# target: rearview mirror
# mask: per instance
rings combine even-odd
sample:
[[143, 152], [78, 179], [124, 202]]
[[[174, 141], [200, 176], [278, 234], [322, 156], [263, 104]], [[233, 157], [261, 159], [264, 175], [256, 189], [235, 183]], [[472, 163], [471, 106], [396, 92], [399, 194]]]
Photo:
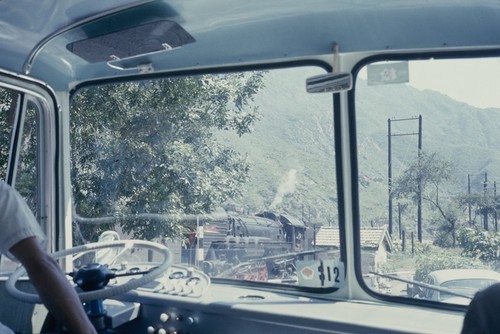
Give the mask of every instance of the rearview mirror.
[[311, 77], [306, 80], [306, 89], [308, 93], [338, 93], [343, 91], [347, 91], [352, 89], [352, 73], [328, 73], [320, 75]]

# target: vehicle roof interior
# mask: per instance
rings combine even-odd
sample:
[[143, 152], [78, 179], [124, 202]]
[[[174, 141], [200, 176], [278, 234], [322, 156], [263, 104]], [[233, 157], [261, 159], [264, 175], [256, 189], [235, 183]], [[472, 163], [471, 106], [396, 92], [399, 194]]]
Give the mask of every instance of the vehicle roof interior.
[[[90, 79], [132, 75], [144, 69], [139, 65], [150, 64], [155, 72], [224, 65], [252, 64], [278, 58], [293, 61], [332, 53], [332, 45], [336, 42], [340, 53], [362, 52], [370, 50], [387, 50], [441, 48], [499, 45], [500, 34], [494, 32], [500, 30], [500, 8], [494, 0], [468, 1], [455, 1], [443, 0], [430, 2], [385, 0], [374, 3], [370, 1], [338, 1], [325, 3], [321, 1], [288, 1], [285, 7], [278, 1], [261, 0], [236, 5], [233, 1], [181, 1], [73, 1], [55, 5], [48, 1], [21, 1], [5, 0], [0, 3], [0, 21], [2, 25], [0, 36], [0, 47], [3, 51], [5, 69], [17, 73], [23, 73], [48, 82], [54, 87], [69, 87]], [[134, 35], [135, 44], [142, 42], [142, 48], [137, 48], [132, 57], [120, 58], [94, 44], [93, 58], [90, 62], [72, 53], [70, 46], [88, 39], [95, 39], [104, 26], [111, 32], [127, 29]], [[158, 20], [170, 20], [177, 23], [186, 38], [181, 47], [166, 48], [164, 52], [145, 47], [151, 42], [146, 29], [131, 29]], [[32, 16], [17, 8], [32, 7]], [[163, 29], [163, 37], [168, 40], [167, 29]], [[105, 53], [96, 58], [98, 52]]]

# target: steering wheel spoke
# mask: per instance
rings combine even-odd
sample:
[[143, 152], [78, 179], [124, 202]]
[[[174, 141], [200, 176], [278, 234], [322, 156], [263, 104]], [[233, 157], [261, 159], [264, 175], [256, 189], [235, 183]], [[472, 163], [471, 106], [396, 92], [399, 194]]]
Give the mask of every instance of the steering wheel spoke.
[[[98, 283], [92, 287], [87, 286], [83, 289], [88, 291], [78, 291], [79, 298], [83, 302], [88, 302], [99, 299], [105, 299], [137, 288], [151, 282], [165, 272], [170, 266], [172, 262], [172, 258], [171, 253], [168, 248], [160, 244], [148, 241], [134, 240], [113, 240], [115, 241], [97, 242], [75, 247], [50, 254], [57, 260], [68, 256], [100, 249], [121, 248], [141, 248], [155, 251], [163, 256], [163, 261], [159, 265], [154, 267], [147, 271], [133, 273], [134, 275], [143, 274], [140, 278], [128, 280], [125, 284], [114, 284], [110, 286], [102, 285]], [[6, 290], [10, 295], [19, 300], [32, 303], [42, 303], [38, 294], [28, 293], [20, 290], [15, 286], [20, 277], [26, 274], [25, 268], [21, 266], [12, 273], [6, 283]], [[128, 276], [128, 274], [114, 274], [113, 277], [105, 277], [104, 280], [120, 276]], [[87, 274], [93, 279], [92, 275], [96, 275], [94, 271]]]

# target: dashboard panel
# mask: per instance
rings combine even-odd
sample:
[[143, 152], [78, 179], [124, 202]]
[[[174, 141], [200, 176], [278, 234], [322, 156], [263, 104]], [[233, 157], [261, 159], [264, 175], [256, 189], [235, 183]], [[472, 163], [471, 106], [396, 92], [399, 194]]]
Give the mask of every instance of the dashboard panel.
[[[266, 333], [288, 334], [321, 333], [459, 333], [464, 318], [460, 313], [405, 305], [387, 304], [353, 300], [329, 300], [312, 296], [271, 292], [267, 290], [213, 282], [203, 273], [191, 268], [173, 266], [167, 273], [147, 286], [126, 293], [117, 297], [113, 302], [120, 302], [129, 308], [133, 305], [139, 305], [137, 314], [134, 318], [114, 328], [115, 333], [202, 334], [238, 333], [243, 334]], [[194, 277], [198, 277], [196, 293], [189, 289], [182, 291]], [[105, 304], [109, 305], [111, 301], [107, 300]]]

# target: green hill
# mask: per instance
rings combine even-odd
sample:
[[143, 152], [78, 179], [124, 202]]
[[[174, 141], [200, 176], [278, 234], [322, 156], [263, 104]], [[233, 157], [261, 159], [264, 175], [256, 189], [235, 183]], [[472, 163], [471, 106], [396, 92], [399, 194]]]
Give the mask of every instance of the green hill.
[[[246, 153], [251, 166], [251, 181], [243, 189], [244, 197], [240, 204], [250, 212], [272, 209], [273, 204], [271, 200], [277, 196], [280, 186], [287, 182], [293, 183], [293, 189], [277, 207], [299, 217], [314, 209], [315, 223], [336, 223], [336, 185], [334, 169], [332, 98], [330, 94], [305, 94], [305, 76], [303, 72], [271, 71], [266, 74], [266, 88], [255, 97], [255, 104], [259, 106], [262, 119], [256, 124], [252, 135], [241, 137], [224, 135], [224, 139], [231, 141], [238, 151]], [[478, 183], [487, 171], [493, 176], [500, 175], [500, 138], [495, 129], [500, 122], [500, 109], [479, 109], [457, 101], [437, 92], [428, 90], [421, 91], [408, 85], [367, 86], [363, 80], [358, 80], [356, 88], [357, 140], [360, 170], [359, 181], [361, 197], [362, 219], [364, 224], [373, 221], [383, 221], [387, 219], [387, 162], [388, 158], [387, 137], [387, 119], [394, 117], [411, 117], [421, 115], [423, 120], [423, 151], [435, 152], [455, 165], [456, 188], [466, 190], [467, 174], [472, 174]], [[417, 155], [417, 136], [396, 137], [393, 141], [393, 176], [397, 176]], [[417, 132], [417, 123], [399, 124], [395, 131]]]

